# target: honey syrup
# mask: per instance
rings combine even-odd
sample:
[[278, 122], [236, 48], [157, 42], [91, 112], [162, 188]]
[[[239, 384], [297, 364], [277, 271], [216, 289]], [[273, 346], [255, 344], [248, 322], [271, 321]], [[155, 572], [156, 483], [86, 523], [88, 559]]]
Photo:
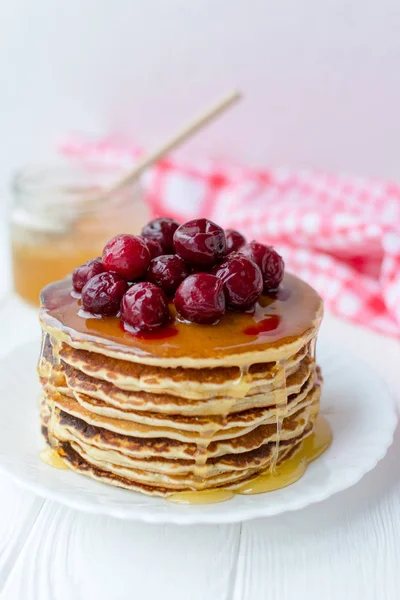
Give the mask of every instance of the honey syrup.
[[332, 432], [328, 422], [324, 417], [319, 416], [315, 424], [313, 433], [303, 441], [299, 450], [293, 457], [278, 464], [273, 471], [269, 468], [237, 489], [233, 490], [227, 490], [221, 489], [175, 493], [168, 497], [169, 501], [186, 504], [218, 503], [230, 499], [236, 494], [251, 495], [269, 492], [284, 488], [298, 481], [305, 473], [309, 464], [322, 455], [329, 447], [332, 441]]
[[[53, 334], [68, 343], [73, 342], [77, 348], [80, 343], [89, 341], [100, 347], [123, 355], [124, 359], [131, 354], [158, 359], [203, 359], [210, 356], [217, 363], [219, 359], [237, 354], [254, 353], [277, 347], [313, 333], [313, 329], [317, 330], [322, 316], [322, 301], [316, 292], [304, 282], [290, 274], [286, 274], [283, 283], [282, 295], [263, 296], [252, 314], [229, 311], [223, 316], [217, 325], [200, 325], [185, 322], [179, 319], [173, 319], [174, 335], [171, 335], [171, 326], [159, 330], [156, 336], [147, 339], [124, 330], [119, 317], [93, 318], [82, 313], [80, 299], [71, 295], [71, 280], [67, 278], [47, 286], [42, 292], [40, 318], [45, 328], [53, 330]], [[247, 378], [242, 378], [241, 383], [245, 386]]]
[[39, 453], [40, 459], [45, 463], [54, 468], [67, 471], [68, 467], [55, 450], [49, 447], [47, 447]]

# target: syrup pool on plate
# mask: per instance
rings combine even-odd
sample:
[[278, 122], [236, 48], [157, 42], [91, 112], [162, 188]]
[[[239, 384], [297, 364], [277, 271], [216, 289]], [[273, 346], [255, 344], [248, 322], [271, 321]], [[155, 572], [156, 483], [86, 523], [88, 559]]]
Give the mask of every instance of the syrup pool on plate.
[[42, 461], [52, 467], [62, 470], [67, 470], [68, 467], [56, 451], [49, 447], [47, 447], [43, 450], [42, 450], [39, 456]]
[[168, 497], [168, 501], [185, 504], [202, 504], [222, 502], [231, 498], [236, 494], [249, 495], [259, 494], [273, 491], [284, 488], [297, 482], [305, 473], [309, 464], [321, 456], [329, 447], [332, 441], [332, 432], [328, 421], [320, 415], [316, 421], [313, 432], [301, 444], [299, 451], [291, 458], [285, 460], [273, 470], [269, 468], [235, 490], [227, 490], [221, 489], [187, 492], [178, 492]]

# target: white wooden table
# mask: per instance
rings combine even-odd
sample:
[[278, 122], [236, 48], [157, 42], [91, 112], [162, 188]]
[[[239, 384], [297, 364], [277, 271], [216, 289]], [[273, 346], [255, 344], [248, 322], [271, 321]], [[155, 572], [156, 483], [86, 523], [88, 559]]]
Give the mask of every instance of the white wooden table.
[[[299, 511], [272, 518], [234, 525], [189, 527], [148, 525], [79, 513], [33, 495], [0, 476], [0, 600], [159, 600], [265, 600], [270, 599], [323, 600], [400, 600], [400, 433], [385, 459], [356, 486], [324, 502]], [[372, 365], [387, 382], [400, 403], [400, 351], [398, 343], [327, 315], [321, 333], [335, 344], [342, 345]], [[16, 345], [39, 335], [36, 313], [11, 296], [5, 276], [0, 293], [0, 357]]]

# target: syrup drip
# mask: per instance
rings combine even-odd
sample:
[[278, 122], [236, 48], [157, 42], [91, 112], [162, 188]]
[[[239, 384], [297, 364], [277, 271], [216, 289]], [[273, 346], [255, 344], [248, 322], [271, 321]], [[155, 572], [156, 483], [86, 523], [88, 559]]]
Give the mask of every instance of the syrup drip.
[[271, 462], [270, 471], [274, 472], [278, 461], [282, 427], [283, 421], [287, 415], [287, 401], [286, 378], [286, 361], [277, 362], [275, 369], [274, 386], [273, 391], [276, 409], [276, 442], [273, 457]]
[[331, 443], [332, 439], [332, 433], [329, 424], [325, 418], [320, 416], [317, 420], [315, 424], [313, 433], [302, 442], [300, 450], [291, 458], [282, 462], [282, 464], [278, 465], [274, 473], [266, 471], [247, 483], [236, 491], [236, 493], [248, 495], [253, 494], [258, 494], [276, 490], [286, 487], [294, 483], [300, 479], [306, 471], [308, 465], [319, 457], [327, 450]]
[[316, 337], [312, 339], [310, 343], [310, 355], [313, 360], [316, 361], [316, 344], [317, 340]]
[[[207, 469], [207, 461], [209, 457], [208, 449], [216, 433], [222, 430], [216, 423], [214, 425], [210, 425], [204, 433], [204, 437], [197, 445], [197, 451], [194, 457], [195, 461], [194, 470], [194, 480], [199, 487], [203, 485], [206, 481]], [[236, 402], [236, 398], [243, 398], [247, 396], [251, 383], [251, 377], [248, 367], [242, 367], [240, 371], [240, 376], [235, 385], [235, 393], [230, 397], [221, 400], [220, 410], [222, 415], [221, 424], [225, 426], [227, 418]], [[225, 496], [226, 496], [226, 490], [222, 490]], [[196, 491], [186, 493], [197, 493]]]
[[315, 422], [313, 433], [303, 441], [298, 451], [292, 458], [288, 459], [277, 465], [273, 473], [269, 467], [260, 474], [236, 490], [229, 490], [219, 489], [194, 492], [180, 492], [173, 494], [167, 498], [169, 501], [187, 504], [198, 504], [220, 502], [230, 499], [234, 494], [251, 495], [264, 493], [284, 488], [298, 481], [305, 473], [309, 464], [321, 456], [329, 447], [332, 441], [332, 433], [328, 421], [320, 415]]
[[213, 427], [211, 425], [205, 433], [203, 438], [197, 445], [197, 449], [196, 453], [194, 457], [195, 461], [193, 472], [194, 480], [199, 486], [203, 485], [206, 480], [207, 465], [206, 465], [208, 457], [208, 448], [212, 440], [213, 435], [220, 429], [216, 423]]
[[194, 457], [195, 460], [195, 464], [193, 468], [193, 477], [195, 482], [200, 486], [204, 483], [206, 474], [207, 466], [206, 466], [208, 455], [207, 449], [210, 442], [209, 440], [205, 441], [202, 443], [197, 445], [197, 449], [196, 453]]
[[56, 338], [51, 338], [52, 347], [53, 365], [53, 366], [57, 366], [61, 364], [60, 355], [60, 351], [62, 344], [63, 343], [59, 340], [54, 339]]
[[39, 359], [38, 364], [38, 369], [39, 373], [41, 373], [43, 369], [44, 355], [46, 340], [48, 334], [46, 332], [42, 331], [41, 344]]
[[[60, 359], [59, 352], [61, 347], [61, 343], [50, 337], [47, 333], [43, 332], [39, 361], [39, 372], [43, 371], [45, 358], [46, 344], [49, 337], [52, 347], [52, 359], [50, 363], [46, 363], [51, 367], [44, 387], [45, 389], [50, 385], [57, 385], [55, 371], [54, 367], [60, 365]], [[52, 467], [65, 470], [69, 468], [68, 467], [61, 458], [59, 454], [52, 448], [50, 446], [46, 446], [46, 448], [40, 452], [39, 456], [42, 461]], [[48, 433], [49, 439], [51, 442], [51, 425], [54, 415], [54, 404], [49, 405], [50, 413], [48, 424]]]
[[231, 395], [237, 398], [243, 398], [247, 396], [250, 390], [252, 383], [252, 377], [249, 370], [249, 366], [241, 366], [240, 369], [240, 375], [238, 379], [233, 383], [232, 388], [228, 391]]
[[62, 470], [67, 470], [68, 466], [64, 462], [56, 451], [50, 447], [46, 447], [45, 449], [40, 452], [40, 459], [45, 463], [54, 468]]

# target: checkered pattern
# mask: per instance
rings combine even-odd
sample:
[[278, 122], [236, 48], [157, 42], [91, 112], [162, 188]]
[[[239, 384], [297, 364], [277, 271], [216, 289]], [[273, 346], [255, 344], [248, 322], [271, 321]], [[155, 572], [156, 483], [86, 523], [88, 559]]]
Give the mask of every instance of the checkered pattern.
[[[268, 170], [256, 170], [243, 167], [206, 162], [191, 166], [171, 160], [163, 160], [145, 176], [145, 182], [148, 200], [155, 215], [166, 215], [185, 220], [198, 216], [207, 216], [225, 227], [241, 230], [249, 239], [256, 239], [272, 245], [283, 255], [287, 268], [314, 286], [324, 298], [327, 307], [334, 313], [386, 334], [400, 336], [400, 185], [384, 181], [340, 176], [309, 171], [280, 168]], [[72, 141], [63, 144], [62, 151], [69, 156], [126, 166], [130, 165], [140, 152], [120, 147], [111, 140], [104, 140], [99, 143]]]

